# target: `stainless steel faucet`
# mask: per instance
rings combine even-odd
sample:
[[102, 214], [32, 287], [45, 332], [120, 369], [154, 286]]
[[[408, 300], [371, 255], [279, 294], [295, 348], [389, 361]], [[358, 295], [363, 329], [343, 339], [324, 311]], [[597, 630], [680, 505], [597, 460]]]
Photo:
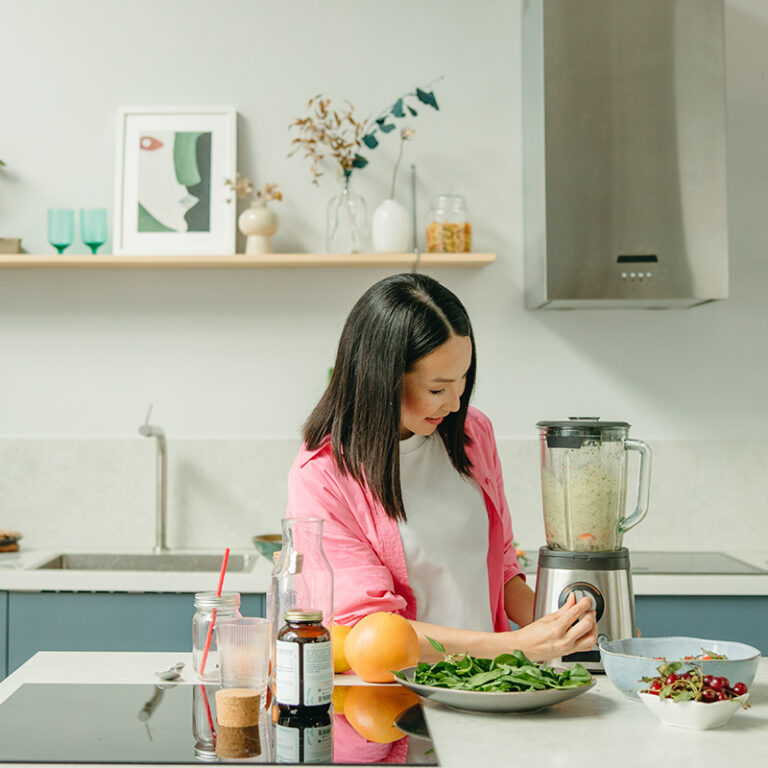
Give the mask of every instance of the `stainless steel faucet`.
[[157, 439], [156, 502], [156, 525], [154, 553], [168, 552], [166, 540], [167, 528], [167, 446], [164, 432], [160, 427], [148, 424], [153, 406], [150, 404], [145, 422], [139, 429], [139, 434], [146, 437], [153, 437]]

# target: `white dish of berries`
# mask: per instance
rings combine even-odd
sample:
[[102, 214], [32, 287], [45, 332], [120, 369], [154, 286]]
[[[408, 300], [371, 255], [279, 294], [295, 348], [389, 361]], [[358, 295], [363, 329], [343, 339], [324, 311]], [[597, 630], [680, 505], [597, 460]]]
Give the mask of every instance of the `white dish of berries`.
[[681, 662], [665, 663], [658, 667], [659, 676], [652, 678], [641, 678], [648, 686], [638, 692], [640, 700], [666, 725], [701, 730], [723, 726], [740, 709], [749, 709], [749, 693], [746, 685], [742, 682], [731, 683], [727, 678], [701, 674], [700, 668], [692, 666], [686, 669]]

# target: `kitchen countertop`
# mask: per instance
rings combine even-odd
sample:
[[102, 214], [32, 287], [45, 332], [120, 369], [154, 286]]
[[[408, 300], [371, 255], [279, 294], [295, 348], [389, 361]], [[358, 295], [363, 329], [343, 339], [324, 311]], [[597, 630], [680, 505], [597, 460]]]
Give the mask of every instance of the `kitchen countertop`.
[[[35, 567], [63, 552], [86, 552], [90, 550], [71, 548], [60, 549], [23, 549], [17, 553], [0, 553], [0, 591], [17, 591], [164, 592], [189, 593], [215, 590], [219, 572], [141, 571], [114, 571], [37, 569]], [[768, 552], [727, 553], [739, 560], [763, 569], [764, 573], [732, 574], [697, 573], [693, 574], [635, 573], [632, 578], [635, 595], [747, 595], [768, 596]], [[245, 554], [253, 557], [253, 568], [246, 572], [229, 571], [226, 576], [225, 589], [248, 594], [266, 593], [269, 588], [272, 563], [251, 549], [232, 550], [232, 554]], [[530, 587], [535, 587], [535, 553], [531, 553], [533, 565], [525, 570]], [[175, 552], [223, 555], [219, 551], [174, 550]], [[109, 548], [110, 552], [130, 551], [147, 553], [147, 550], [121, 550]]]
[[[593, 689], [574, 699], [538, 712], [503, 715], [485, 715], [455, 711], [427, 702], [423, 707], [440, 765], [449, 768], [468, 765], [507, 766], [511, 762], [542, 768], [564, 766], [598, 768], [630, 768], [653, 765], [697, 765], [726, 764], [746, 760], [749, 765], [768, 765], [768, 659], [762, 659], [756, 679], [751, 687], [751, 710], [737, 712], [726, 726], [708, 731], [693, 731], [663, 726], [641, 703], [628, 700], [615, 690], [609, 680], [601, 676]], [[0, 703], [24, 683], [157, 683], [154, 672], [168, 667], [179, 659], [187, 663], [180, 683], [195, 683], [190, 654], [168, 653], [46, 653], [37, 654], [0, 684]], [[352, 683], [351, 676], [339, 676], [339, 683]]]

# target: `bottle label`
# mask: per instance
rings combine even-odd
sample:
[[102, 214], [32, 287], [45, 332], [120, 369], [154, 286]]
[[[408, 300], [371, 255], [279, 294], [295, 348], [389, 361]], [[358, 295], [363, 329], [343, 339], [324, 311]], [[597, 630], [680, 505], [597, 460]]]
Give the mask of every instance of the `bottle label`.
[[310, 706], [324, 705], [331, 703], [333, 684], [333, 666], [331, 642], [308, 643], [303, 645], [304, 667], [303, 673], [304, 691], [304, 706]]
[[277, 640], [275, 658], [275, 697], [278, 703], [297, 707], [300, 703], [299, 644]]
[[301, 763], [328, 764], [332, 758], [332, 732], [331, 725], [300, 728], [283, 725], [278, 722], [275, 726], [275, 763]]
[[285, 763], [294, 764], [299, 763], [300, 759], [299, 742], [300, 733], [299, 729], [280, 725], [279, 723], [275, 725], [275, 742], [274, 751], [275, 762], [283, 764]]
[[303, 763], [327, 764], [332, 760], [332, 735], [331, 724], [321, 726], [308, 728], [304, 729]]

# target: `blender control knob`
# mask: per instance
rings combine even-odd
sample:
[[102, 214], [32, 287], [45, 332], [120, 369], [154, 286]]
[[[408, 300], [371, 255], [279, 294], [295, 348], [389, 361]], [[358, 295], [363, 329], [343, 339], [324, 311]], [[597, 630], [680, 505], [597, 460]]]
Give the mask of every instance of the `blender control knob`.
[[596, 614], [596, 620], [599, 621], [604, 612], [605, 606], [604, 599], [599, 589], [593, 585], [586, 582], [575, 582], [565, 587], [560, 594], [558, 601], [558, 607], [562, 607], [565, 603], [570, 594], [574, 594], [577, 602], [585, 597], [589, 597], [591, 602], [590, 610], [595, 610]]

